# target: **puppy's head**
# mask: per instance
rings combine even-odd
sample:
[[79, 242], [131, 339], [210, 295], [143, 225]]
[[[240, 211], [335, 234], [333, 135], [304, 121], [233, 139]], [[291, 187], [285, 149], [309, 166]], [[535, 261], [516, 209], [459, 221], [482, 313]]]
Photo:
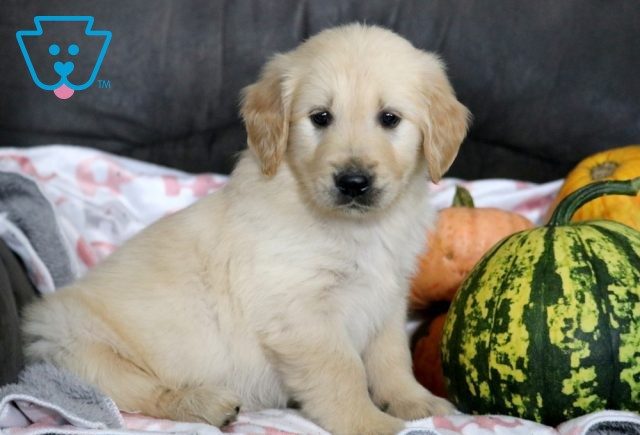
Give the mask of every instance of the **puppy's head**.
[[469, 115], [467, 109], [457, 101], [439, 58], [415, 48], [407, 41], [390, 31], [377, 27], [350, 25], [321, 32], [292, 52], [276, 56], [266, 66], [259, 81], [245, 89], [241, 112], [247, 127], [249, 147], [258, 159], [266, 176], [275, 174], [280, 164], [286, 162], [297, 179], [303, 194], [314, 205], [326, 211], [350, 215], [382, 209], [399, 197], [409, 181], [425, 173], [436, 183], [452, 163], [466, 133]]

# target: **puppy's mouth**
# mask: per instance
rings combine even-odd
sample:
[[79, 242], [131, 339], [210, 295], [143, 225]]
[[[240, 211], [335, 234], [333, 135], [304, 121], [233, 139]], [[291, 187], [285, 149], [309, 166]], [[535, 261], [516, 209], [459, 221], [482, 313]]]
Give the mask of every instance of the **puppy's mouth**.
[[339, 209], [351, 212], [365, 213], [373, 210], [377, 208], [379, 193], [379, 189], [371, 188], [366, 194], [354, 197], [337, 192], [335, 198], [335, 206]]
[[340, 207], [343, 211], [349, 214], [366, 214], [373, 211], [376, 208], [368, 205], [360, 204], [356, 202], [352, 202], [348, 204]]

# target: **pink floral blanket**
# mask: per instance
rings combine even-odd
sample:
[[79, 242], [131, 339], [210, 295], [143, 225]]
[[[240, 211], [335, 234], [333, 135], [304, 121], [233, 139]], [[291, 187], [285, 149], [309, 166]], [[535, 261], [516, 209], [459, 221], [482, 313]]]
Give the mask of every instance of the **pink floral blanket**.
[[[52, 206], [74, 275], [78, 277], [107, 256], [132, 235], [159, 218], [181, 209], [224, 185], [227, 177], [214, 174], [190, 174], [86, 148], [54, 145], [27, 149], [13, 148], [0, 148], [0, 171], [20, 174], [34, 181]], [[140, 415], [121, 413], [121, 428], [106, 429], [83, 427], [81, 422], [66, 420], [64, 412], [53, 410], [36, 398], [23, 397], [19, 407], [15, 400], [0, 409], [0, 432], [4, 434], [149, 434], [153, 433], [196, 434], [241, 433], [280, 435], [291, 434], [327, 434], [322, 429], [292, 410], [266, 410], [254, 413], [241, 413], [236, 422], [221, 430], [207, 425], [159, 420]], [[432, 418], [409, 422], [402, 435], [507, 434], [511, 435], [552, 434], [568, 435], [618, 433], [640, 433], [640, 418], [637, 414], [614, 411], [603, 411], [566, 422], [555, 428], [508, 416], [480, 416], [460, 415]], [[491, 206], [519, 212], [537, 223], [541, 223], [546, 209], [559, 188], [562, 180], [541, 184], [536, 184], [511, 180], [464, 181], [449, 178], [432, 187], [434, 208], [449, 207], [456, 183], [462, 183], [471, 191], [477, 206]], [[7, 217], [0, 214], [0, 235], [23, 260], [35, 285], [43, 293], [56, 291], [50, 272], [25, 235]], [[619, 431], [620, 428], [630, 428], [634, 432]]]

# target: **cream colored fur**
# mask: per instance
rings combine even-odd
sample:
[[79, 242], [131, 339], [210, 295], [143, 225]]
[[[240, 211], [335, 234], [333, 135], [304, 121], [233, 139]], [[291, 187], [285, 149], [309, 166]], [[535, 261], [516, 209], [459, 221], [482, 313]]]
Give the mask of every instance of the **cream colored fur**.
[[[267, 64], [260, 80], [245, 90], [242, 109], [248, 132], [250, 151], [244, 152], [226, 187], [188, 208], [151, 225], [78, 282], [27, 308], [24, 328], [29, 358], [50, 360], [103, 389], [123, 409], [171, 419], [205, 421], [219, 426], [234, 417], [240, 405], [245, 410], [285, 406], [291, 398], [300, 403], [305, 414], [335, 434], [390, 434], [403, 428], [403, 420], [452, 411], [450, 404], [431, 395], [414, 380], [404, 327], [408, 282], [434, 214], [428, 203], [427, 177], [437, 181], [451, 164], [467, 128], [468, 111], [456, 100], [437, 57], [418, 50], [392, 32], [375, 27], [351, 25], [322, 32], [292, 52], [279, 55]], [[375, 203], [366, 209], [353, 209], [335, 204], [334, 172], [354, 162], [372, 170], [379, 193]], [[319, 107], [330, 110], [335, 120], [325, 129], [314, 128], [308, 116]], [[392, 110], [403, 118], [395, 129], [384, 129], [377, 123], [380, 110]]]

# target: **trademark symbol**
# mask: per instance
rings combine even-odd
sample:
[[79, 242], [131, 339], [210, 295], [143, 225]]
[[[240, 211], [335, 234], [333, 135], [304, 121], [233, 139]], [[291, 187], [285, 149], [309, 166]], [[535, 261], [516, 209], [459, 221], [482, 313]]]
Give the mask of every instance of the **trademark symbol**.
[[110, 80], [98, 80], [98, 87], [101, 89], [110, 89], [111, 87]]

